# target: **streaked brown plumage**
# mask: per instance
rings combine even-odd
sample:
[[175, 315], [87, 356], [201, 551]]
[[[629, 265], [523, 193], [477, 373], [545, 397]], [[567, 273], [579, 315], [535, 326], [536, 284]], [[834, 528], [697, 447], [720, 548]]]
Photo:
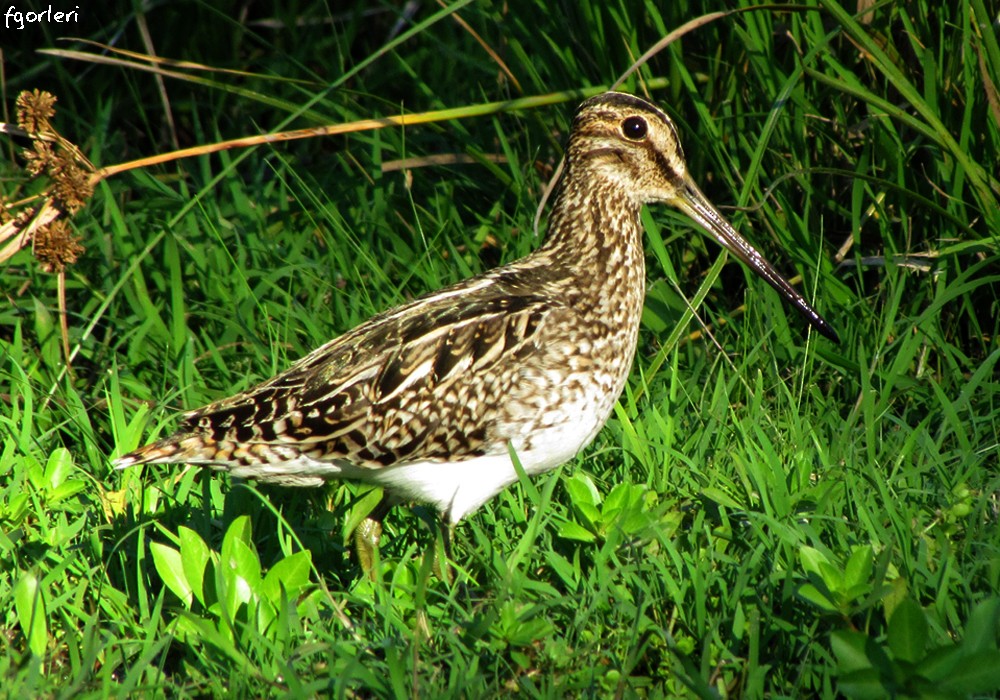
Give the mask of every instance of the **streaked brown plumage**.
[[252, 389], [185, 415], [179, 432], [117, 459], [116, 467], [163, 462], [204, 464], [244, 477], [286, 485], [313, 486], [335, 478], [357, 479], [381, 485], [397, 497], [433, 503], [453, 524], [517, 479], [508, 451], [512, 445], [527, 474], [541, 473], [571, 458], [597, 435], [622, 390], [634, 356], [643, 301], [645, 276], [640, 209], [644, 203], [665, 202], [679, 207], [789, 299], [816, 329], [835, 341], [834, 331], [782, 277], [726, 223], [689, 178], [674, 126], [663, 112], [642, 99], [619, 93], [606, 93], [583, 102], [576, 116], [567, 149], [566, 165], [544, 245], [525, 258], [383, 313], [316, 350], [281, 374]]

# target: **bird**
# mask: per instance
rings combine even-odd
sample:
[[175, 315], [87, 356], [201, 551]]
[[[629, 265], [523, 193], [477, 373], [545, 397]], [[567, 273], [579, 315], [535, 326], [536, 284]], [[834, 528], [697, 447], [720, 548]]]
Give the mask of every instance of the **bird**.
[[612, 90], [584, 100], [575, 113], [565, 152], [564, 166], [543, 243], [527, 256], [381, 313], [313, 351], [286, 370], [252, 388], [183, 415], [178, 431], [114, 460], [117, 469], [143, 464], [182, 463], [207, 466], [243, 478], [288, 486], [315, 487], [333, 480], [352, 480], [383, 487], [385, 498], [355, 532], [355, 546], [362, 566], [369, 572], [382, 536], [382, 519], [392, 505], [406, 500], [430, 504], [451, 528], [518, 479], [515, 458], [527, 476], [536, 476], [569, 461], [591, 443], [607, 421], [625, 385], [637, 347], [646, 278], [641, 210], [645, 204], [665, 203], [678, 209], [774, 288], [823, 336], [838, 343], [836, 331], [714, 207], [689, 175], [677, 130], [665, 111], [638, 96]]

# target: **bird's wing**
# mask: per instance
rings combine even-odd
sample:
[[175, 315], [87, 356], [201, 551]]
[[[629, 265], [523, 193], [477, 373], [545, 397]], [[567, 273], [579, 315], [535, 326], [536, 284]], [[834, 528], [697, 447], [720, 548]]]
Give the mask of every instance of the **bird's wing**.
[[179, 432], [117, 460], [118, 467], [145, 462], [201, 462], [225, 467], [291, 459], [301, 455], [316, 460], [343, 460], [362, 467], [376, 468], [416, 460], [455, 459], [505, 449], [506, 437], [489, 431], [500, 408], [497, 398], [510, 394], [528, 366], [547, 361], [546, 338], [554, 325], [565, 323], [573, 311], [552, 297], [498, 276], [487, 276], [460, 283], [378, 316], [311, 353], [284, 372], [247, 391], [186, 414]]

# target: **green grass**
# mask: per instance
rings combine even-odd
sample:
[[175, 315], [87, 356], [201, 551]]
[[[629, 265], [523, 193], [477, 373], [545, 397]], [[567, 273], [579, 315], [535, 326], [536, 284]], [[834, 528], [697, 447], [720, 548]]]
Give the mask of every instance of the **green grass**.
[[[428, 2], [400, 24], [395, 5], [294, 3], [284, 10], [159, 4], [142, 15], [129, 3], [82, 11], [83, 22], [69, 31], [50, 25], [3, 31], [6, 110], [21, 89], [45, 88], [59, 96], [56, 126], [99, 166], [187, 146], [255, 133], [551, 94], [556, 103], [440, 123], [232, 151], [118, 176], [104, 183], [72, 223], [86, 250], [66, 274], [73, 375], [64, 372], [55, 281], [25, 249], [3, 266], [0, 325], [0, 697], [497, 697], [988, 697], [999, 689], [1000, 541], [1000, 124], [998, 25], [982, 1], [882, 3], [863, 21], [849, 3], [819, 2], [793, 12], [754, 10], [704, 25], [658, 55], [624, 88], [641, 93], [646, 80], [666, 79], [650, 96], [676, 119], [692, 174], [713, 201], [785, 272], [804, 276], [804, 289], [843, 338], [839, 346], [817, 337], [761, 282], [730, 262], [685, 219], [661, 207], [647, 211], [648, 299], [634, 373], [613, 418], [592, 447], [566, 467], [505, 491], [456, 529], [451, 581], [433, 573], [434, 515], [425, 508], [397, 508], [387, 520], [378, 580], [363, 578], [345, 545], [349, 522], [378, 496], [352, 484], [301, 492], [233, 483], [226, 477], [161, 466], [113, 473], [109, 459], [173, 429], [177, 413], [250, 386], [382, 309], [529, 252], [536, 204], [558, 158], [580, 91], [609, 85], [658, 39], [705, 10], [699, 3], [558, 3], [516, 0], [462, 4], [458, 14], [499, 55], [514, 81], [451, 14]], [[41, 48], [98, 50], [55, 38], [72, 34], [144, 53], [143, 22], [157, 55], [248, 72], [165, 79], [166, 103], [151, 73], [34, 52]], [[383, 172], [384, 162], [442, 154], [469, 154], [479, 163]], [[14, 197], [19, 165], [12, 145], [4, 167], [4, 194]], [[692, 321], [684, 300], [705, 297]]]

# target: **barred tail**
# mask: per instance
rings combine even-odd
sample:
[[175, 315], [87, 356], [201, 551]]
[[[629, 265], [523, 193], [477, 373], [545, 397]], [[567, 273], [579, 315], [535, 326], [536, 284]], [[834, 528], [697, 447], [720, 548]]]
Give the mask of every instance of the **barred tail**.
[[125, 469], [136, 465], [156, 463], [176, 463], [209, 464], [225, 462], [228, 455], [222, 455], [216, 440], [208, 436], [180, 433], [160, 440], [128, 453], [112, 461], [114, 468], [118, 470]]

